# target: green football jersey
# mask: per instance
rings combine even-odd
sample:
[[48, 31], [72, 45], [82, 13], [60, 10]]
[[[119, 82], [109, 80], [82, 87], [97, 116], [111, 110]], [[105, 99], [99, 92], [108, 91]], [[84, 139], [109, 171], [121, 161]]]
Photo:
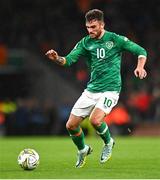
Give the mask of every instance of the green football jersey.
[[124, 51], [128, 51], [138, 56], [140, 55], [147, 56], [147, 54], [144, 48], [143, 48], [137, 44], [131, 41], [126, 37], [118, 35], [112, 32], [106, 31], [105, 32], [101, 39], [96, 39], [90, 38], [90, 36], [89, 35], [85, 37], [80, 41], [79, 41], [71, 52], [65, 57], [66, 59], [66, 66], [70, 66], [73, 63], [77, 62], [77, 61], [80, 57], [84, 57], [86, 58], [86, 62], [89, 67], [91, 75], [90, 76], [90, 80], [87, 85], [87, 90], [93, 92], [117, 91], [120, 92], [121, 88], [121, 76], [120, 71], [121, 67], [121, 60], [122, 52]]

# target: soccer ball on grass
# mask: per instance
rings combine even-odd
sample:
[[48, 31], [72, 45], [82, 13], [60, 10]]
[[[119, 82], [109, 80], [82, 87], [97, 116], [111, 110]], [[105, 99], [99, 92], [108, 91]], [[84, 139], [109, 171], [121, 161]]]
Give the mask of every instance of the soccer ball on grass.
[[30, 148], [22, 150], [18, 156], [18, 164], [25, 170], [32, 170], [34, 169], [38, 166], [39, 162], [39, 154], [33, 149], [28, 149]]

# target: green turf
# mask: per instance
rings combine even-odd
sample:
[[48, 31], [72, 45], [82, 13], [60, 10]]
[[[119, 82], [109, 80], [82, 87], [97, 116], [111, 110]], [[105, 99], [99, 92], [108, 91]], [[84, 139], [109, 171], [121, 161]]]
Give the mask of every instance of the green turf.
[[[99, 137], [93, 138], [89, 138], [85, 141], [93, 147], [94, 151], [92, 155], [88, 156], [86, 166], [81, 169], [73, 168], [76, 160], [76, 149], [69, 138], [41, 137], [19, 138], [13, 137], [15, 138], [0, 138], [0, 178], [9, 179], [13, 178], [30, 179], [41, 179], [39, 178], [48, 179], [55, 179], [53, 178], [62, 179], [70, 178], [79, 179], [107, 179], [116, 178], [123, 179], [127, 178], [132, 179], [147, 179], [160, 178], [160, 138], [137, 138], [131, 137], [125, 138], [115, 137], [116, 145], [113, 151], [113, 155], [111, 160], [104, 165], [99, 164], [99, 158], [102, 146], [102, 142]], [[17, 157], [20, 151], [25, 148], [31, 148], [36, 149], [40, 156], [40, 163], [39, 167], [35, 170], [31, 171], [26, 171], [21, 169], [17, 164]]]

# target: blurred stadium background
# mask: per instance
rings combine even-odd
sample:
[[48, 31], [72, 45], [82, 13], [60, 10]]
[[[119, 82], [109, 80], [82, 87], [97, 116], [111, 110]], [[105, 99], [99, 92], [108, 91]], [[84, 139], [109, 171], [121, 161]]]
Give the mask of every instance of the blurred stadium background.
[[[0, 20], [1, 24], [0, 31], [0, 136], [25, 135], [66, 135], [65, 124], [72, 106], [79, 96], [85, 87], [88, 77], [87, 67], [82, 59], [76, 64], [69, 68], [60, 67], [55, 64], [50, 62], [44, 55], [47, 50], [51, 48], [55, 49], [62, 55], [66, 55], [82, 37], [86, 35], [84, 17], [84, 13], [91, 8], [99, 8], [104, 11], [105, 15], [106, 29], [128, 37], [142, 46], [148, 51], [148, 60], [146, 68], [148, 72], [148, 77], [143, 81], [135, 78], [133, 72], [137, 61], [137, 57], [125, 52], [122, 63], [122, 75], [123, 85], [119, 103], [106, 120], [111, 128], [111, 132], [116, 135], [160, 135], [160, 63], [159, 59], [160, 55], [160, 0], [147, 1], [141, 0], [70, 0], [47, 0], [43, 1], [35, 0], [0, 0]], [[94, 130], [87, 123], [83, 124], [86, 134], [92, 134]]]

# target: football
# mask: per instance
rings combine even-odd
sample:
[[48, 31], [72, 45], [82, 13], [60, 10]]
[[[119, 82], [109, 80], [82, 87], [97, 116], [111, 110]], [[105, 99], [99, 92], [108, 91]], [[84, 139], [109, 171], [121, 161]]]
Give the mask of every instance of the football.
[[39, 154], [33, 149], [28, 148], [23, 150], [19, 153], [18, 158], [18, 163], [22, 169], [23, 168], [25, 170], [32, 170], [36, 168], [37, 168], [37, 167], [39, 163]]

